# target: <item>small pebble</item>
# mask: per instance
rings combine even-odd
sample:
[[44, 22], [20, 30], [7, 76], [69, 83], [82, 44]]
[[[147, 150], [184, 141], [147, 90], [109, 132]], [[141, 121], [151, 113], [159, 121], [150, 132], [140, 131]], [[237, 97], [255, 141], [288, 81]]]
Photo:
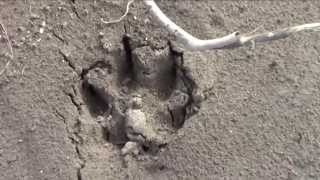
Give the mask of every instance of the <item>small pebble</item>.
[[50, 11], [50, 7], [49, 6], [45, 6], [44, 8], [43, 6], [43, 10], [47, 12], [48, 12]]
[[44, 28], [42, 26], [39, 30], [39, 33], [42, 34], [44, 33]]
[[20, 32], [24, 32], [25, 30], [26, 29], [22, 26], [19, 26], [17, 30]]
[[112, 47], [112, 44], [107, 42], [106, 42], [104, 43], [103, 44], [103, 49], [104, 49], [108, 52], [110, 52]]
[[32, 13], [30, 17], [32, 19], [39, 19], [40, 17], [38, 14]]
[[103, 32], [99, 32], [99, 36], [100, 38], [104, 36], [104, 33]]
[[87, 16], [89, 13], [88, 9], [84, 9], [83, 14], [85, 16]]
[[200, 92], [197, 92], [193, 94], [193, 100], [197, 103], [199, 103], [205, 100], [205, 95], [204, 94]]
[[45, 27], [46, 26], [46, 22], [44, 21], [42, 21], [41, 26], [41, 27]]
[[35, 43], [31, 43], [30, 46], [32, 50], [35, 50], [37, 48], [37, 44]]
[[68, 21], [67, 23], [66, 21], [62, 23], [62, 27], [64, 28], [68, 25]]
[[143, 112], [139, 109], [131, 109], [129, 108], [126, 113], [126, 134], [128, 138], [132, 141], [136, 142], [143, 143], [147, 140], [150, 140], [156, 138], [157, 134], [156, 136], [155, 132], [151, 126], [147, 121], [147, 118], [144, 112]]

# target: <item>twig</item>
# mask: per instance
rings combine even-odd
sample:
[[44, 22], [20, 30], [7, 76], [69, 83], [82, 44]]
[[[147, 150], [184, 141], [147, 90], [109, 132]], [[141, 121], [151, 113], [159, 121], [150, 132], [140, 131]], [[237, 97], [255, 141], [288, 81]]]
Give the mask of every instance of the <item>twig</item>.
[[135, 0], [130, 0], [127, 4], [126, 11], [120, 18], [115, 20], [109, 21], [102, 20], [104, 19], [102, 17], [101, 20], [104, 24], [109, 24], [118, 23], [122, 21], [128, 14], [130, 9], [131, 4], [134, 3]]
[[13, 50], [12, 45], [6, 30], [2, 23], [0, 23], [1, 31], [5, 36], [7, 43], [8, 48], [9, 46], [10, 54], [10, 58], [7, 62], [5, 66], [0, 72], [0, 77], [3, 74], [10, 64], [12, 59], [14, 58]]
[[233, 48], [245, 45], [252, 43], [253, 44], [282, 39], [287, 37], [293, 34], [298, 32], [310, 30], [315, 31], [320, 31], [320, 23], [314, 23], [301, 25], [287, 28], [275, 31], [258, 34], [254, 34], [250, 33], [242, 35], [241, 36], [239, 32], [235, 32], [223, 37], [215, 39], [205, 40], [198, 39], [187, 32], [170, 20], [161, 10], [157, 5], [154, 0], [144, 0], [144, 2], [150, 9], [150, 11], [165, 28], [176, 37], [177, 41], [180, 42], [185, 50], [196, 51], [219, 49]]

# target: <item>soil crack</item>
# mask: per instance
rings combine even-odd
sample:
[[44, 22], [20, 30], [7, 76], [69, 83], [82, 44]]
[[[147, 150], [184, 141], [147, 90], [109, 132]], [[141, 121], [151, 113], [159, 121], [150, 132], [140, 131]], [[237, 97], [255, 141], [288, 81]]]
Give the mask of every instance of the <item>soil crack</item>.
[[76, 108], [79, 114], [80, 116], [82, 112], [81, 106], [77, 101], [75, 97], [72, 93], [66, 93], [66, 94], [70, 99], [72, 103]]
[[[56, 116], [60, 118], [60, 120], [61, 118], [64, 123], [66, 125], [67, 125], [67, 121], [65, 116], [56, 109], [55, 108], [55, 112]], [[69, 133], [68, 127], [66, 126], [67, 132]]]
[[71, 62], [73, 61], [68, 57], [69, 56], [65, 53], [60, 49], [59, 48], [59, 53], [67, 63], [70, 68], [75, 72], [78, 74], [77, 71], [76, 67], [74, 63], [75, 62]]
[[77, 145], [75, 146], [76, 152], [78, 157], [81, 162], [80, 161], [80, 166], [77, 170], [77, 180], [81, 180], [83, 179], [82, 177], [81, 170], [85, 167], [85, 163], [86, 163], [85, 159], [81, 154], [79, 148], [79, 146]]
[[[85, 166], [85, 160], [81, 154], [80, 151], [79, 145], [82, 144], [82, 139], [80, 135], [79, 134], [81, 123], [79, 119], [79, 117], [77, 117], [75, 127], [75, 129], [72, 133], [70, 130], [69, 126], [67, 122], [67, 118], [60, 112], [55, 108], [55, 115], [61, 119], [62, 119], [63, 122], [68, 135], [68, 138], [73, 145], [76, 153], [76, 155], [80, 162], [79, 161], [79, 166], [77, 169], [77, 180], [82, 180], [81, 171]], [[65, 93], [70, 99], [73, 105], [76, 106], [79, 115], [82, 113], [80, 113], [81, 111], [80, 106], [76, 101], [74, 97], [75, 96], [70, 93]]]
[[[69, 138], [71, 142], [74, 146], [75, 152], [77, 157], [79, 161], [79, 165], [77, 168], [77, 173], [76, 175], [78, 180], [82, 180], [81, 170], [85, 167], [86, 161], [84, 157], [82, 156], [81, 152], [80, 147], [83, 143], [83, 139], [80, 134], [81, 128], [81, 122], [80, 120], [81, 116], [83, 113], [81, 104], [82, 104], [80, 100], [78, 98], [79, 92], [78, 94], [77, 87], [74, 86], [76, 85], [73, 85], [71, 86], [72, 90], [71, 92], [65, 92], [64, 90], [64, 94], [69, 98], [71, 103], [76, 107], [78, 115], [75, 120], [76, 121], [74, 125], [73, 126], [73, 130], [71, 133], [70, 130], [68, 130], [69, 134]], [[57, 115], [58, 115], [65, 119], [65, 124], [67, 129], [69, 129], [69, 125], [66, 123], [66, 119], [62, 114], [58, 112]]]
[[71, 4], [71, 7], [72, 11], [80, 21], [83, 21], [78, 11], [77, 12], [76, 4], [76, 0], [70, 0]]
[[64, 38], [63, 39], [60, 35], [59, 36], [55, 30], [52, 30], [52, 35], [61, 42], [65, 44], [67, 44], [67, 43]]

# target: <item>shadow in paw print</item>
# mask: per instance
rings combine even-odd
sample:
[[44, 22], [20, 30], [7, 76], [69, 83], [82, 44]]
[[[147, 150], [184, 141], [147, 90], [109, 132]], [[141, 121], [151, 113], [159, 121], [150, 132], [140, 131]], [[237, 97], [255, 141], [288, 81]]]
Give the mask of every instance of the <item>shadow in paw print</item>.
[[[167, 123], [171, 122], [171, 126], [175, 129], [178, 129], [182, 127], [186, 119], [188, 118], [198, 110], [200, 106], [200, 101], [195, 100], [198, 93], [196, 84], [188, 69], [184, 65], [183, 52], [174, 51], [170, 42], [166, 47], [160, 49], [156, 49], [151, 46], [144, 44], [141, 45], [128, 36], [125, 36], [124, 41], [125, 50], [129, 51], [131, 52], [126, 52], [127, 56], [127, 61], [130, 66], [131, 70], [130, 70], [132, 78], [140, 87], [151, 90], [146, 92], [149, 94], [155, 92], [157, 101], [154, 113], [162, 114], [165, 117], [158, 118], [160, 119], [167, 118]], [[151, 96], [146, 95], [145, 97], [146, 101]], [[151, 108], [146, 108], [149, 112]], [[158, 112], [160, 111], [167, 111], [165, 112]], [[166, 108], [160, 107], [165, 106]]]
[[106, 74], [110, 74], [111, 70], [110, 71], [111, 67], [107, 62], [100, 60], [102, 61], [98, 61], [91, 66], [87, 69], [83, 70], [81, 77], [82, 77], [81, 87], [81, 91], [83, 99], [87, 105], [89, 111], [93, 117], [96, 117], [104, 114], [108, 112], [109, 108], [109, 103], [110, 99], [105, 92], [106, 90], [106, 86], [104, 86], [104, 77]]

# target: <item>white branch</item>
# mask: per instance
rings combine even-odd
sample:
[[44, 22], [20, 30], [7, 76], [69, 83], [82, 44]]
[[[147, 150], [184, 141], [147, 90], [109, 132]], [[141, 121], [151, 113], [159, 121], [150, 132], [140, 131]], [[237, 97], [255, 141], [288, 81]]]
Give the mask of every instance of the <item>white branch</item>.
[[218, 49], [232, 48], [250, 44], [259, 43], [276, 40], [282, 39], [287, 37], [294, 33], [302, 31], [310, 30], [315, 31], [320, 31], [320, 23], [315, 23], [307, 24], [281, 29], [276, 31], [263, 33], [259, 34], [250, 34], [252, 33], [242, 35], [241, 36], [239, 32], [235, 32], [223, 37], [215, 39], [207, 40], [202, 40], [195, 37], [190, 34], [177, 25], [168, 18], [161, 10], [157, 5], [154, 0], [144, 0], [144, 2], [150, 9], [150, 11], [157, 19], [169, 32], [173, 34], [177, 41], [182, 44], [185, 50], [196, 51]]

